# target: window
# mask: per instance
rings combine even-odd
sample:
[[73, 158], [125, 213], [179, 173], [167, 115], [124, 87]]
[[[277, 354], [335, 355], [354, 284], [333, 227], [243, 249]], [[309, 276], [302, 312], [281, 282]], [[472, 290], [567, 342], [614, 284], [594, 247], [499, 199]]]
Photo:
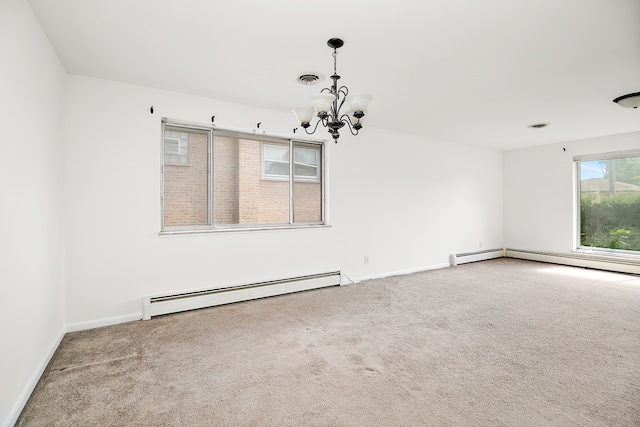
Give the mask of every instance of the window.
[[576, 158], [578, 178], [579, 236], [578, 247], [582, 249], [591, 248], [622, 253], [640, 254], [640, 151], [635, 150], [630, 152], [610, 153], [592, 156], [581, 156]]
[[[273, 144], [263, 144], [263, 178], [288, 179], [290, 167], [289, 162], [290, 162], [289, 145], [281, 144], [277, 145]], [[319, 157], [320, 149], [311, 145], [303, 146], [297, 142], [294, 147], [294, 180], [310, 180], [319, 181], [320, 177]]]
[[162, 233], [180, 232], [309, 226], [322, 225], [324, 220], [323, 146], [321, 142], [297, 141], [263, 135], [219, 130], [210, 127], [176, 123], [163, 118], [162, 219]]
[[284, 178], [288, 179], [290, 166], [289, 163], [289, 145], [287, 144], [276, 145], [272, 144], [263, 144], [263, 177], [280, 178]]
[[314, 148], [314, 149], [298, 147], [299, 148], [294, 148], [294, 171], [296, 179], [306, 179], [319, 180], [319, 175], [318, 150]]
[[165, 133], [164, 142], [164, 163], [181, 164], [186, 164], [189, 160], [188, 147], [189, 149], [189, 134], [185, 132], [167, 130]]

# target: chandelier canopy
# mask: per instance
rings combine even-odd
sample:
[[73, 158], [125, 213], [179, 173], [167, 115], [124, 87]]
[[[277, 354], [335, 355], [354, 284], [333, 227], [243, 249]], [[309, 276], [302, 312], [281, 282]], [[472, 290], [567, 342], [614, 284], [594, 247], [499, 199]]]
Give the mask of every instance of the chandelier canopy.
[[[333, 82], [330, 88], [324, 88], [317, 94], [310, 96], [311, 106], [299, 107], [292, 110], [307, 134], [314, 134], [320, 124], [326, 127], [336, 143], [340, 135], [339, 130], [346, 125], [353, 135], [357, 135], [362, 126], [363, 119], [367, 112], [367, 107], [372, 98], [371, 94], [350, 94], [346, 86], [338, 86], [337, 81], [341, 78], [338, 74], [336, 65], [337, 49], [343, 46], [344, 42], [338, 38], [333, 38], [327, 41], [328, 47], [333, 48], [334, 72], [331, 78]], [[311, 84], [314, 76], [305, 75], [300, 77], [301, 81]], [[318, 118], [313, 131], [309, 130], [315, 112]]]

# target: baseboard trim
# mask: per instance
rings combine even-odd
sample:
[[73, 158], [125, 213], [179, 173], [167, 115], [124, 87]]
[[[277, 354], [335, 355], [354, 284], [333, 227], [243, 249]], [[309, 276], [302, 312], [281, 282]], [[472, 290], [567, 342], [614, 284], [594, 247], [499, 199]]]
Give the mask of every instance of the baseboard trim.
[[505, 250], [505, 257], [536, 261], [579, 267], [610, 271], [631, 274], [640, 275], [640, 260], [597, 254], [576, 252], [570, 253], [559, 253], [510, 249]]
[[11, 427], [15, 425], [27, 402], [33, 392], [41, 377], [64, 337], [66, 333], [66, 329], [63, 325], [63, 327], [47, 350], [43, 358], [34, 371], [22, 392], [10, 411], [2, 426], [5, 427]]
[[441, 264], [437, 264], [410, 269], [384, 273], [372, 275], [360, 276], [352, 278], [348, 277], [344, 275], [349, 281], [353, 283], [357, 283], [362, 281], [403, 275], [415, 273], [425, 271], [438, 269], [445, 268], [451, 266], [447, 263], [443, 263]]
[[466, 263], [479, 261], [483, 261], [502, 257], [535, 261], [563, 265], [586, 268], [610, 271], [629, 274], [640, 275], [640, 259], [636, 256], [619, 256], [600, 253], [585, 252], [579, 251], [567, 253], [525, 250], [507, 248], [502, 249], [495, 249], [475, 252], [450, 255], [450, 266], [455, 266]]
[[82, 322], [71, 323], [67, 324], [66, 328], [67, 332], [74, 332], [108, 326], [140, 320], [142, 319], [142, 312], [127, 315], [105, 318]]

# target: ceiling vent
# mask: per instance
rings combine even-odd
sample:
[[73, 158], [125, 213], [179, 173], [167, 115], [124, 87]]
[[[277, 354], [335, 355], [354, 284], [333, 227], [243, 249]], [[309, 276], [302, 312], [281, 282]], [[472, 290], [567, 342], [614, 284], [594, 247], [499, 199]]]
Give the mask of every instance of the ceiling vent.
[[306, 85], [313, 85], [321, 82], [324, 80], [324, 76], [322, 74], [313, 72], [306, 72], [301, 74], [300, 74], [297, 79], [299, 83]]

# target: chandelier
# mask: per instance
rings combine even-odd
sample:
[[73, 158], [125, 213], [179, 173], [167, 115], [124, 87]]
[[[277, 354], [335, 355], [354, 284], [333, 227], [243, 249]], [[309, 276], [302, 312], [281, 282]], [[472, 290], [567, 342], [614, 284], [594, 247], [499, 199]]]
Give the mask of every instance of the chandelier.
[[[345, 86], [338, 87], [337, 83], [340, 78], [336, 70], [337, 49], [343, 46], [344, 42], [338, 38], [328, 40], [327, 45], [334, 50], [333, 54], [334, 62], [334, 74], [330, 77], [333, 81], [331, 87], [322, 89], [319, 94], [312, 95], [310, 98], [312, 106], [294, 108], [293, 112], [307, 134], [314, 134], [319, 124], [323, 125], [331, 135], [336, 143], [340, 135], [338, 131], [346, 125], [353, 135], [357, 135], [362, 126], [363, 119], [367, 112], [367, 107], [372, 98], [371, 94], [355, 94], [349, 95], [349, 89]], [[319, 77], [312, 74], [304, 74], [298, 78], [302, 83], [313, 84]], [[317, 114], [318, 119], [313, 130], [309, 131], [314, 113]]]

